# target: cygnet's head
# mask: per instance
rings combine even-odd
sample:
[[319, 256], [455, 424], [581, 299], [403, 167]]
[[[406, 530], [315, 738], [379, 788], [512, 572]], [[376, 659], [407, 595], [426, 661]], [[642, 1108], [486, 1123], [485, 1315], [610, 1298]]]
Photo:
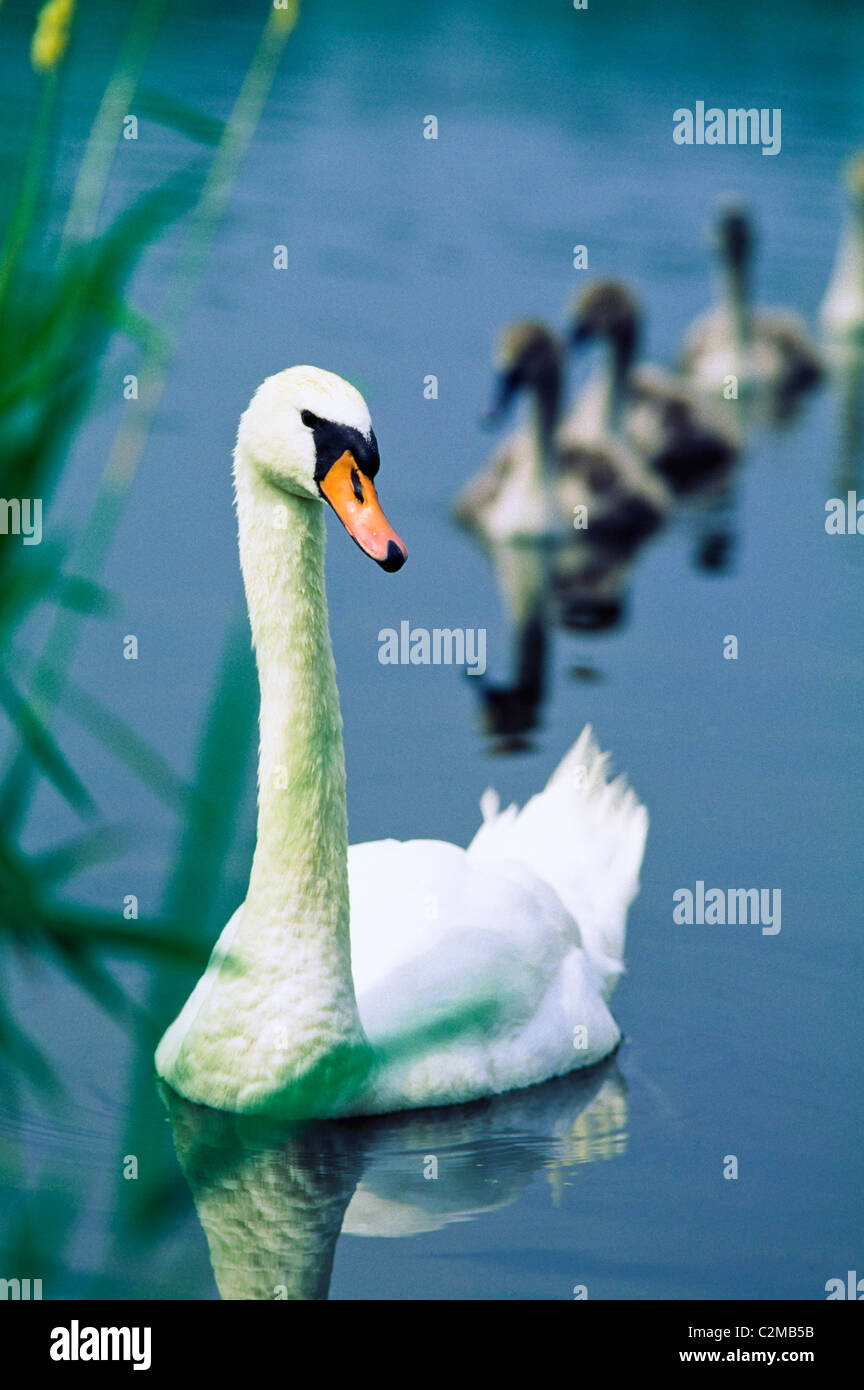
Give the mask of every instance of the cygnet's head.
[[561, 345], [555, 333], [540, 321], [526, 320], [517, 323], [504, 330], [498, 341], [494, 364], [495, 378], [493, 400], [484, 417], [484, 423], [495, 424], [501, 419], [510, 404], [521, 391], [531, 390], [552, 407], [557, 406], [561, 383]]
[[630, 352], [635, 351], [640, 319], [640, 310], [636, 298], [626, 286], [617, 281], [610, 279], [595, 282], [578, 293], [572, 303], [568, 335], [569, 346], [582, 346], [598, 339], [606, 340], [618, 348]]

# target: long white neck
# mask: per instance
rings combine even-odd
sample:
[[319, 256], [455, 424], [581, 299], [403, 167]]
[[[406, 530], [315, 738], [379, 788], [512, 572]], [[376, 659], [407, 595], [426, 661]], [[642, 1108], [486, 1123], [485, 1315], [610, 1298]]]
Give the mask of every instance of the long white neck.
[[238, 446], [235, 474], [241, 562], [257, 660], [261, 696], [257, 842], [242, 919], [230, 952], [257, 994], [255, 1006], [274, 1034], [271, 1062], [286, 1080], [325, 1088], [340, 1083], [340, 1071], [353, 1057], [349, 1071], [356, 1072], [356, 1051], [365, 1046], [353, 989], [350, 952], [345, 775], [341, 719], [324, 584], [323, 561], [325, 538], [323, 504], [283, 492], [267, 481]]
[[238, 460], [237, 497], [241, 560], [258, 669], [261, 696], [257, 843], [246, 904], [258, 913], [290, 907], [304, 917], [310, 915], [333, 935], [334, 944], [347, 951], [347, 826], [342, 728], [323, 577], [324, 521], [322, 505], [280, 491]]

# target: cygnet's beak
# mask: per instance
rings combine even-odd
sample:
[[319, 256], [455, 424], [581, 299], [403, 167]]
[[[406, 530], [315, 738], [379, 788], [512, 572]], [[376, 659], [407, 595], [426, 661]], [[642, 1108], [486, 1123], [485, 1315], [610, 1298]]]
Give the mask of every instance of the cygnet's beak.
[[400, 569], [407, 558], [407, 549], [384, 515], [372, 480], [362, 472], [350, 450], [346, 450], [330, 467], [319, 483], [321, 494], [333, 509], [348, 533], [365, 554], [372, 558], [387, 572], [394, 572]]
[[517, 375], [514, 371], [505, 369], [495, 373], [492, 395], [488, 406], [483, 413], [480, 420], [481, 425], [485, 428], [494, 428], [504, 419], [515, 397], [519, 384]]

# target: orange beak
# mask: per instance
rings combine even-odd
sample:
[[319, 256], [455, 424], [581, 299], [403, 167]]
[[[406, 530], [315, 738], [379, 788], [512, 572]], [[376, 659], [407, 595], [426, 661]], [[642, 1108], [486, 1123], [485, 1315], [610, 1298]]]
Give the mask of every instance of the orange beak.
[[319, 484], [322, 495], [332, 507], [350, 536], [364, 552], [386, 571], [393, 572], [401, 568], [407, 557], [406, 547], [387, 520], [380, 506], [374, 484], [359, 468], [351, 452], [346, 450], [331, 466]]

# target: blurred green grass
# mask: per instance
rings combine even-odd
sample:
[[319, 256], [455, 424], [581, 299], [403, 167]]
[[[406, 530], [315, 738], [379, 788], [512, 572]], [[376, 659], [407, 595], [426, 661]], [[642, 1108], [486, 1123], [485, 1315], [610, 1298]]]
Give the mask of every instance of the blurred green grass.
[[[83, 626], [117, 609], [99, 577], [154, 420], [195, 290], [299, 10], [296, 2], [279, 9], [263, 0], [261, 38], [226, 121], [194, 111], [173, 93], [139, 88], [140, 73], [165, 21], [165, 0], [139, 0], [99, 104], [64, 208], [54, 172], [54, 154], [62, 137], [61, 93], [67, 50], [87, 21], [87, 5], [52, 0], [39, 11], [31, 51], [33, 102], [18, 178], [0, 212], [0, 499], [41, 499], [44, 517], [74, 455], [76, 439], [95, 410], [106, 354], [119, 336], [137, 356], [138, 400], [127, 402], [89, 515], [77, 535], [59, 535], [48, 523], [42, 544], [24, 546], [19, 535], [0, 535], [0, 715], [12, 729], [11, 752], [0, 772], [0, 982], [11, 956], [60, 964], [69, 978], [105, 1009], [149, 1036], [164, 1020], [180, 967], [200, 967], [220, 923], [215, 920], [233, 811], [254, 741], [254, 706], [246, 624], [232, 630], [210, 703], [194, 782], [188, 786], [117, 712], [71, 679], [69, 669]], [[131, 829], [105, 824], [74, 755], [54, 733], [59, 710], [97, 737], [109, 752], [179, 815], [177, 858], [164, 885], [161, 920], [126, 921], [116, 904], [96, 910], [69, 899], [71, 880], [129, 847]], [[103, 203], [126, 113], [171, 125], [193, 143], [194, 157], [103, 224]], [[0, 988], [0, 1095], [15, 1105], [22, 1084], [50, 1094], [62, 1088], [42, 1039], [32, 1037]], [[136, 267], [165, 229], [179, 223], [183, 238], [157, 322], [132, 301], [128, 289]], [[46, 782], [65, 800], [70, 821], [68, 836], [35, 852], [22, 846], [34, 795]], [[167, 973], [143, 1010], [129, 999], [109, 967], [117, 955], [159, 962]], [[148, 1051], [136, 1085], [153, 1084]], [[29, 649], [33, 631], [46, 629], [47, 633], [38, 651]]]

